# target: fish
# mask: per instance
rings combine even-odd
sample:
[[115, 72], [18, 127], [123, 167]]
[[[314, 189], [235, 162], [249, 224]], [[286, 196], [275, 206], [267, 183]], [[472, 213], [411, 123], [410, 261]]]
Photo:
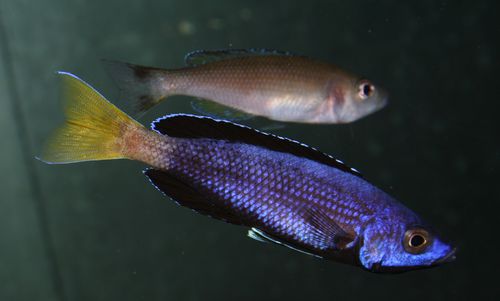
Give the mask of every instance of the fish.
[[455, 248], [445, 241], [418, 215], [363, 178], [360, 172], [337, 159], [305, 144], [225, 120], [188, 114], [172, 114], [156, 119], [149, 129], [116, 107], [88, 84], [71, 73], [61, 72], [65, 121], [47, 140], [39, 159], [50, 164], [59, 164], [101, 160], [126, 159], [139, 161], [149, 165], [144, 174], [157, 189], [180, 205], [207, 216], [246, 228], [251, 239], [279, 245], [316, 257], [360, 267], [371, 272], [400, 272], [437, 266], [455, 260]]
[[206, 115], [231, 120], [243, 120], [255, 116], [265, 117], [274, 121], [319, 124], [351, 123], [386, 106], [388, 95], [386, 91], [369, 80], [345, 71], [334, 65], [307, 57], [274, 50], [260, 49], [231, 49], [213, 51], [196, 51], [188, 54], [185, 58], [187, 66], [179, 69], [164, 69], [114, 61], [105, 60], [104, 65], [108, 73], [137, 112], [142, 113], [173, 95], [185, 95], [195, 97], [202, 100], [193, 101], [193, 109]]

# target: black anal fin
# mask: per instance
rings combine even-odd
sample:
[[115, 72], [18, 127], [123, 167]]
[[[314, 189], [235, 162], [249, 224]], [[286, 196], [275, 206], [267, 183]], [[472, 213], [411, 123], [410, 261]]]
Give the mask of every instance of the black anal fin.
[[186, 183], [180, 179], [164, 171], [151, 168], [145, 170], [144, 173], [149, 179], [153, 185], [165, 195], [170, 197], [180, 205], [192, 209], [201, 214], [210, 216], [217, 219], [230, 223], [240, 225], [244, 222], [241, 219], [229, 209], [219, 205], [214, 201], [210, 200], [210, 196], [207, 192], [203, 192], [196, 188]]

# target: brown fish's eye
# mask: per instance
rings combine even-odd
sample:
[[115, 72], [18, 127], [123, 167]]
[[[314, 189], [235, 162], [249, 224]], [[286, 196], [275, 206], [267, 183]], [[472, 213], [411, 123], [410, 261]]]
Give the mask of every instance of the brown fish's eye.
[[361, 99], [365, 99], [371, 96], [373, 93], [375, 89], [375, 88], [370, 82], [366, 81], [362, 81], [359, 86], [359, 91], [358, 93]]
[[426, 250], [429, 245], [430, 245], [431, 241], [431, 237], [429, 233], [425, 230], [421, 229], [411, 229], [406, 231], [404, 238], [404, 247], [407, 252], [414, 254], [419, 254]]

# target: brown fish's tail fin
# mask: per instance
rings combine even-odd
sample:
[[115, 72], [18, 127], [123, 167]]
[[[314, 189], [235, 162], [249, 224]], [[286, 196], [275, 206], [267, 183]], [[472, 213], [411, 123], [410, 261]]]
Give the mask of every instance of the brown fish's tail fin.
[[125, 143], [124, 134], [133, 130], [143, 129], [144, 127], [105, 99], [102, 95], [76, 76], [65, 72], [59, 72], [63, 81], [63, 100], [66, 119], [64, 124], [56, 130], [48, 140], [39, 159], [47, 163], [57, 163], [57, 164], [99, 160], [122, 159], [128, 157], [123, 152]]
[[168, 77], [168, 71], [163, 69], [143, 66], [111, 60], [102, 60], [104, 66], [110, 77], [114, 80], [120, 91], [120, 96], [128, 101], [132, 108], [131, 109], [134, 114], [142, 114], [171, 94], [165, 84]]

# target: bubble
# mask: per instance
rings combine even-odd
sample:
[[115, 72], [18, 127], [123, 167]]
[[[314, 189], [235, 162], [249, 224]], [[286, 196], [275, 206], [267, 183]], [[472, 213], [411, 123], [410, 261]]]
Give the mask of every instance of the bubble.
[[177, 28], [178, 26], [178, 32], [182, 35], [190, 35], [194, 34], [196, 30], [195, 25], [191, 22], [187, 20], [183, 20], [179, 22]]

